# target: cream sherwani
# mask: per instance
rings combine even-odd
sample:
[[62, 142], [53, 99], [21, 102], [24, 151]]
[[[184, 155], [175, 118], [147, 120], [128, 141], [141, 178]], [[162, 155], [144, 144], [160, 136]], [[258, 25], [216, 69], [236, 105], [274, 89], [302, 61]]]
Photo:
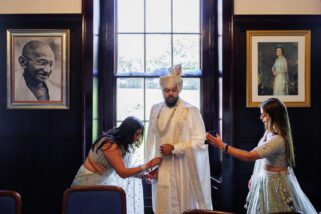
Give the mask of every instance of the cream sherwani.
[[152, 108], [150, 116], [150, 121], [146, 145], [146, 156], [147, 160], [161, 156], [159, 149], [161, 144], [171, 144], [175, 146], [171, 156], [164, 156], [161, 164], [159, 168], [158, 180], [154, 180], [152, 186], [153, 209], [156, 214], [179, 214], [188, 209], [200, 208], [201, 209], [212, 209], [209, 160], [208, 153], [208, 146], [204, 144], [206, 134], [203, 120], [199, 110], [195, 107], [180, 99], [179, 99], [175, 112], [167, 132], [161, 137], [159, 133], [164, 130], [175, 107], [171, 108], [167, 107], [164, 103], [155, 104]]

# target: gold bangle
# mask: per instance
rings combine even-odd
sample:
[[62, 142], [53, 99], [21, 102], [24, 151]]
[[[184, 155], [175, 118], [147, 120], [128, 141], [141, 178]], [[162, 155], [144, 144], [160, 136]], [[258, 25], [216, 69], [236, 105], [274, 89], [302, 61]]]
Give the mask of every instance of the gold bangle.
[[147, 168], [147, 164], [144, 164], [140, 166], [142, 172], [146, 170]]

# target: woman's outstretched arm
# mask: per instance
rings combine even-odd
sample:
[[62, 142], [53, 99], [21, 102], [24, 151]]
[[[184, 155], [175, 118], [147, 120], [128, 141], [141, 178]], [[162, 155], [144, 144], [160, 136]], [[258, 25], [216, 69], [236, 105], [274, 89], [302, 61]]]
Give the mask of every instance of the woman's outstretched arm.
[[117, 144], [112, 144], [108, 149], [104, 150], [104, 155], [113, 168], [120, 177], [125, 178], [138, 174], [147, 169], [151, 168], [160, 164], [161, 160], [161, 158], [155, 158], [140, 166], [131, 168], [126, 168], [123, 161], [121, 153]]
[[217, 133], [217, 137], [215, 137], [212, 135], [208, 133], [207, 134], [206, 136], [211, 145], [215, 146], [215, 147], [225, 151], [227, 153], [240, 160], [245, 161], [254, 161], [261, 158], [260, 157], [259, 154], [254, 150], [250, 151], [242, 150], [228, 145], [224, 143], [219, 135]]

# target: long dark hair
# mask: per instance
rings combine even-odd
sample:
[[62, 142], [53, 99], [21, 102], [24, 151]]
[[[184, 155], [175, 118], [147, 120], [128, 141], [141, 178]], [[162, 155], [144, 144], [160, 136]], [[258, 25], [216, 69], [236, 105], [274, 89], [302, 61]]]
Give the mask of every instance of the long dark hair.
[[[131, 116], [129, 117], [128, 117], [121, 123], [119, 127], [115, 127], [111, 129], [107, 132], [105, 132], [100, 136], [98, 140], [96, 140], [92, 147], [92, 151], [95, 148], [96, 151], [102, 147], [105, 143], [117, 144], [123, 152], [130, 152], [130, 148], [131, 149], [135, 150], [141, 144], [144, 132], [144, 124], [138, 118]], [[142, 130], [142, 136], [140, 140], [136, 142], [134, 142], [135, 132], [140, 129]], [[106, 140], [97, 146], [95, 145], [99, 142], [104, 138]]]
[[261, 106], [262, 110], [270, 116], [271, 120], [269, 124], [268, 124], [266, 128], [272, 132], [273, 134], [277, 134], [281, 135], [284, 139], [286, 144], [286, 151], [288, 162], [291, 167], [295, 167], [295, 159], [293, 143], [290, 124], [287, 109], [283, 102], [276, 98], [270, 98], [261, 103]]

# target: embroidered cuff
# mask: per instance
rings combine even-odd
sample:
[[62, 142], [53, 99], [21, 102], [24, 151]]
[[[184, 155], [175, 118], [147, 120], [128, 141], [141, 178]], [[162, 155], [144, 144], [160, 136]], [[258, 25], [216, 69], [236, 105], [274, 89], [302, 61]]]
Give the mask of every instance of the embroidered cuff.
[[177, 155], [181, 154], [185, 154], [185, 150], [184, 145], [183, 143], [176, 143], [178, 144], [174, 144], [174, 151], [173, 149], [172, 154], [176, 154]]

